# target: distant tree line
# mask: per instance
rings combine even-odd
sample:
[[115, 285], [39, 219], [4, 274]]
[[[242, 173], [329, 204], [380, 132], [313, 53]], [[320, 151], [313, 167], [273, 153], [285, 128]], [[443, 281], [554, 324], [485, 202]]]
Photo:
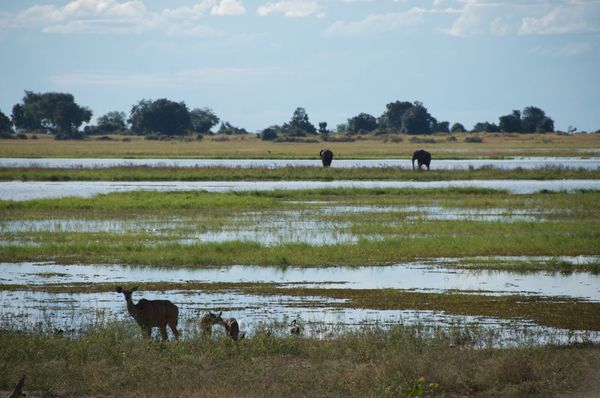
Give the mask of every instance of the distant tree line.
[[[176, 102], [163, 98], [155, 100], [142, 99], [131, 107], [129, 114], [119, 111], [112, 111], [98, 117], [95, 125], [88, 125], [80, 131], [82, 124], [91, 122], [92, 111], [88, 108], [77, 104], [72, 94], [51, 92], [41, 93], [26, 91], [22, 101], [13, 106], [11, 118], [0, 111], [0, 135], [11, 136], [16, 128], [16, 133], [42, 131], [60, 138], [82, 138], [87, 135], [98, 134], [116, 134], [120, 133], [144, 135], [148, 137], [181, 136], [188, 134], [197, 134], [197, 139], [208, 133], [231, 135], [249, 133], [243, 128], [237, 127], [226, 121], [222, 121], [209, 107], [189, 109], [185, 102]], [[421, 134], [468, 132], [463, 124], [436, 120], [421, 102], [394, 101], [387, 104], [379, 118], [364, 112], [349, 118], [345, 123], [339, 124], [333, 132], [344, 135]], [[470, 131], [477, 132], [529, 133], [554, 131], [554, 121], [539, 108], [530, 105], [521, 111], [513, 110], [510, 114], [499, 117], [498, 124], [487, 122], [476, 123]], [[273, 125], [263, 130], [257, 135], [264, 140], [287, 141], [304, 141], [319, 138], [327, 140], [331, 133], [326, 122], [318, 122], [318, 130], [311, 122], [305, 108], [299, 107], [294, 110], [290, 120], [280, 125]], [[217, 131], [211, 131], [218, 125]]]

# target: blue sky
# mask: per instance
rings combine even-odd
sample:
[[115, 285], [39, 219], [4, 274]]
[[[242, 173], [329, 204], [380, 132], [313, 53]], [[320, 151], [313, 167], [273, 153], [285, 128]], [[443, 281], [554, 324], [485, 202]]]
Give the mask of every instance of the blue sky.
[[437, 119], [463, 123], [468, 128], [478, 121], [497, 121], [498, 116], [532, 105], [543, 108], [560, 130], [572, 125], [581, 130], [600, 130], [600, 0], [280, 0], [164, 0], [0, 0], [0, 110], [9, 115], [13, 105], [21, 100], [25, 90], [71, 92], [78, 103], [94, 110], [94, 118], [112, 110], [127, 111], [141, 98], [185, 101], [189, 108], [211, 107], [221, 119], [253, 131], [288, 121], [296, 107], [303, 106], [314, 124], [325, 120], [332, 127], [363, 111], [379, 117], [389, 102], [397, 100], [421, 101]]

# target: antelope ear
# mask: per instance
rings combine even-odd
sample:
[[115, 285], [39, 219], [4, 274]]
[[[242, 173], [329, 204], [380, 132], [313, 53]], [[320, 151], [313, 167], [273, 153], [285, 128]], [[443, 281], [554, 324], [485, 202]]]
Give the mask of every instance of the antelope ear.
[[119, 287], [116, 287], [116, 292], [118, 293], [122, 293], [123, 290], [121, 286], [117, 286]]
[[218, 316], [221, 317], [222, 313], [222, 312], [223, 311], [219, 312]]

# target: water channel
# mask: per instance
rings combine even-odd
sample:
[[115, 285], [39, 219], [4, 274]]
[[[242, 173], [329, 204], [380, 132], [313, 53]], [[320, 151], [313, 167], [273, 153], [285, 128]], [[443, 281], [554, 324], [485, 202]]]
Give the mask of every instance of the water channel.
[[409, 188], [413, 189], [450, 188], [478, 188], [504, 190], [518, 194], [526, 194], [535, 193], [543, 190], [554, 191], [600, 190], [600, 180], [465, 180], [443, 181], [360, 181], [338, 180], [336, 181], [191, 181], [135, 182], [87, 181], [63, 181], [59, 182], [37, 181], [8, 181], [0, 182], [0, 200], [22, 200], [65, 197], [70, 196], [87, 197], [114, 192], [143, 191], [200, 191], [215, 192], [293, 190], [345, 188], [356, 188], [365, 189], [382, 188], [400, 189]]
[[[217, 167], [240, 168], [267, 168], [272, 169], [290, 167], [321, 167], [320, 159], [218, 159], [137, 159], [115, 158], [110, 159], [102, 158], [0, 158], [0, 168], [97, 168], [120, 167], [177, 167], [186, 168]], [[472, 168], [490, 167], [502, 169], [564, 168], [580, 168], [588, 170], [595, 170], [600, 169], [600, 157], [514, 157], [507, 159], [489, 159], [483, 158], [461, 159], [433, 159], [431, 168], [437, 170], [462, 170]], [[334, 159], [331, 168], [395, 168], [408, 169], [412, 168], [411, 159]]]

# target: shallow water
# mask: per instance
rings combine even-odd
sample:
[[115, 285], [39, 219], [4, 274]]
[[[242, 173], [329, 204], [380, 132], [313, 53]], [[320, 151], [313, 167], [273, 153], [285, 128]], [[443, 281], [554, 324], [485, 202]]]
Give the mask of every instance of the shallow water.
[[[387, 266], [307, 268], [297, 267], [235, 266], [203, 269], [165, 269], [150, 267], [131, 267], [116, 265], [65, 265], [50, 263], [0, 263], [0, 284], [21, 284], [25, 286], [39, 284], [86, 282], [91, 283], [180, 282], [274, 282], [282, 284], [299, 283], [305, 286], [352, 289], [379, 289], [388, 288], [428, 292], [441, 292], [452, 290], [476, 291], [486, 294], [528, 294], [544, 296], [561, 296], [600, 301], [600, 276], [584, 272], [576, 272], [567, 275], [545, 272], [517, 273], [505, 271], [490, 271], [458, 269], [452, 267], [452, 263], [477, 261], [484, 258], [449, 259], [445, 258]], [[600, 261], [600, 256], [560, 257], [560, 259], [575, 264], [585, 261]], [[500, 261], [545, 261], [542, 257], [494, 257]]]
[[[525, 274], [495, 271], [470, 271], [438, 266], [472, 259], [445, 259], [381, 267], [286, 268], [237, 266], [195, 270], [143, 268], [114, 265], [65, 265], [50, 263], [0, 263], [0, 284], [21, 284], [25, 289], [16, 291], [0, 291], [1, 314], [0, 323], [15, 328], [29, 329], [32, 325], [49, 325], [76, 333], [83, 328], [112, 319], [129, 319], [122, 295], [115, 292], [73, 294], [28, 291], [27, 287], [38, 284], [103, 283], [126, 286], [138, 282], [274, 282], [287, 285], [328, 288], [369, 289], [391, 288], [430, 292], [442, 292], [455, 289], [495, 295], [504, 294], [525, 294], [572, 297], [600, 301], [600, 277], [584, 273], [565, 275], [540, 272]], [[578, 332], [542, 327], [526, 320], [507, 320], [469, 316], [453, 316], [434, 311], [351, 309], [340, 307], [344, 300], [317, 297], [263, 296], [231, 292], [173, 290], [164, 292], [148, 291], [136, 293], [134, 299], [169, 299], [180, 307], [181, 328], [187, 336], [197, 335], [197, 322], [202, 313], [209, 311], [224, 311], [226, 316], [236, 316], [242, 329], [251, 336], [264, 323], [278, 322], [283, 326], [278, 333], [286, 333], [290, 319], [299, 319], [307, 336], [322, 338], [334, 337], [336, 333], [367, 325], [420, 324], [434, 328], [451, 328], [454, 324], [479, 326], [493, 335], [493, 345], [509, 345], [527, 341], [538, 344], [594, 340], [600, 340], [600, 332]], [[580, 263], [600, 260], [599, 256], [563, 258], [563, 260]], [[543, 261], [539, 257], [531, 261]]]
[[179, 181], [157, 182], [120, 182], [98, 181], [75, 182], [71, 181], [61, 182], [26, 182], [18, 181], [0, 182], [0, 200], [22, 200], [65, 197], [70, 196], [87, 197], [114, 192], [145, 191], [196, 191], [219, 192], [246, 191], [299, 190], [311, 189], [356, 188], [366, 189], [381, 188], [399, 189], [408, 188], [416, 189], [447, 188], [479, 188], [504, 190], [518, 194], [528, 194], [538, 192], [542, 190], [553, 191], [600, 190], [600, 180], [467, 180], [418, 182], [414, 181], [357, 181], [339, 180], [335, 181], [232, 181], [190, 182]]
[[[117, 159], [71, 158], [0, 158], [0, 168], [101, 168], [130, 166], [141, 167], [221, 167], [244, 168], [268, 168], [272, 169], [288, 167], [322, 167], [321, 162], [318, 158], [312, 159]], [[566, 157], [516, 157], [509, 159], [432, 159], [431, 168], [437, 170], [454, 170], [487, 167], [506, 169], [522, 168], [527, 169], [550, 167], [560, 167], [581, 168], [589, 170], [595, 170], [600, 168], [600, 158]], [[395, 168], [412, 169], [412, 163], [410, 159], [334, 159], [331, 168]]]

